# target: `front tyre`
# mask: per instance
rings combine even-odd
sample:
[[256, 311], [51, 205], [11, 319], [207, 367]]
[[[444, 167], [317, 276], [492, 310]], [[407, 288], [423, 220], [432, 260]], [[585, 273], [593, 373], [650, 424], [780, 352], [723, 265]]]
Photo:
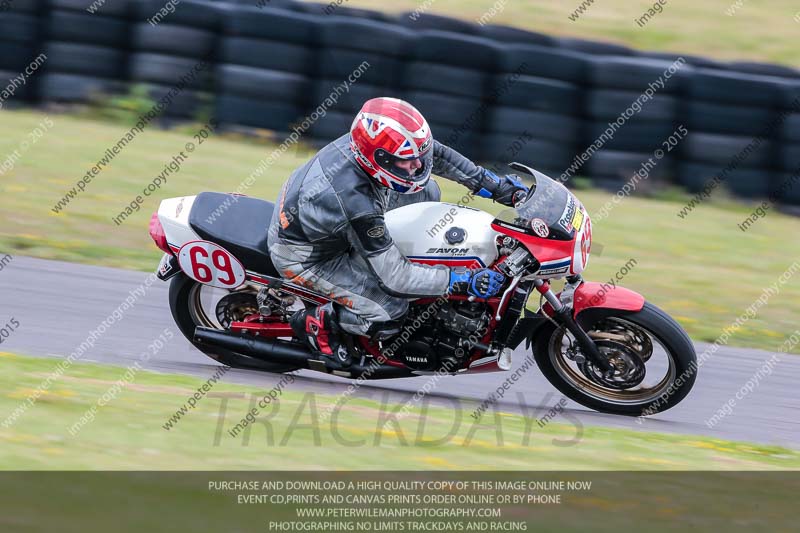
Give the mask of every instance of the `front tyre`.
[[[211, 358], [225, 365], [235, 368], [250, 369], [278, 373], [293, 371], [295, 367], [266, 362], [246, 355], [219, 348], [197, 343], [193, 340], [196, 326], [210, 327], [221, 330], [227, 329], [216, 317], [216, 308], [213, 312], [207, 309], [209, 296], [202, 291], [221, 291], [196, 282], [181, 272], [171, 280], [169, 290], [169, 303], [173, 318], [183, 335], [199, 350]], [[243, 315], [256, 309], [247, 309], [255, 304], [255, 293], [242, 291], [228, 294], [230, 303], [226, 312], [233, 314], [235, 319], [241, 319]]]
[[613, 372], [605, 374], [583, 358], [577, 345], [564, 328], [551, 325], [538, 336], [534, 345], [534, 357], [541, 371], [551, 384], [568, 397], [580, 404], [600, 412], [632, 416], [649, 415], [664, 411], [676, 405], [689, 393], [696, 379], [696, 356], [693, 344], [681, 327], [667, 314], [652, 304], [646, 302], [641, 311], [633, 312], [607, 310], [590, 324], [583, 324], [584, 329], [595, 341], [601, 353], [608, 357], [614, 368]]

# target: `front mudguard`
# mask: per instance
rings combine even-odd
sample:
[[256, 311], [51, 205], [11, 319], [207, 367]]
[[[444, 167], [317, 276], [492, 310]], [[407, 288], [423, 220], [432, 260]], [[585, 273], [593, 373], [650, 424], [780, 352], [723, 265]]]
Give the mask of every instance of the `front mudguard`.
[[584, 329], [588, 328], [599, 320], [608, 316], [621, 314], [620, 311], [633, 313], [641, 311], [645, 303], [645, 298], [634, 291], [622, 287], [612, 286], [606, 283], [588, 282], [582, 282], [575, 291], [573, 299], [573, 315], [580, 326]]
[[[621, 287], [593, 282], [583, 282], [575, 290], [573, 296], [573, 316], [578, 324], [585, 330], [604, 318], [627, 313], [633, 313], [641, 311], [645, 303], [645, 298], [634, 291]], [[508, 347], [515, 348], [525, 339], [527, 348], [534, 343], [537, 336], [555, 328], [552, 319], [555, 313], [553, 309], [549, 304], [545, 304], [540, 311], [532, 311], [526, 307], [524, 316], [520, 320], [515, 333], [509, 341]], [[544, 327], [549, 323], [551, 328]]]

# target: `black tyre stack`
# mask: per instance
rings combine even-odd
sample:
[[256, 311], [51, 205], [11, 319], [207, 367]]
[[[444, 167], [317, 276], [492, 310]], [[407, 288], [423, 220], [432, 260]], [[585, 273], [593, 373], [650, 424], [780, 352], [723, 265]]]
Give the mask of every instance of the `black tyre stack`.
[[800, 81], [792, 81], [785, 84], [782, 88], [780, 119], [780, 141], [781, 145], [779, 159], [779, 171], [776, 181], [773, 185], [774, 192], [779, 202], [796, 206], [800, 206]]
[[41, 6], [39, 0], [15, 0], [0, 12], [0, 91], [5, 90], [11, 83], [13, 95], [9, 95], [2, 103], [4, 107], [15, 102], [31, 101], [35, 96], [34, 86], [40, 81], [41, 72], [34, 74], [24, 85], [20, 81], [12, 83], [21, 73], [42, 51], [40, 45], [40, 26], [39, 10]]
[[[162, 113], [165, 117], [177, 119], [191, 119], [197, 117], [211, 103], [213, 87], [213, 63], [216, 58], [224, 5], [198, 0], [183, 0], [174, 6], [174, 12], [169, 13], [164, 0], [144, 0], [135, 3], [134, 20], [131, 30], [132, 53], [129, 66], [129, 79], [136, 84], [144, 84], [151, 99], [158, 101], [172, 93], [172, 100]], [[185, 88], [182, 79], [186, 82]]]
[[333, 105], [325, 105], [325, 111], [318, 116], [312, 127], [312, 135], [315, 141], [326, 142], [334, 139], [349, 131], [354, 116], [366, 100], [380, 96], [402, 97], [400, 86], [404, 72], [406, 55], [413, 38], [413, 32], [391, 24], [352, 17], [329, 16], [322, 19], [320, 29], [321, 48], [319, 58], [319, 72], [314, 84], [311, 112], [317, 110], [316, 106], [336, 100]]
[[530, 44], [542, 46], [555, 46], [557, 43], [556, 39], [550, 36], [536, 32], [529, 31], [518, 28], [503, 25], [485, 24], [478, 27], [478, 35], [484, 38], [496, 41], [503, 46], [514, 44]]
[[410, 57], [402, 76], [401, 84], [404, 91], [404, 98], [417, 108], [426, 118], [436, 139], [475, 160], [481, 157], [481, 132], [488, 107], [486, 99], [491, 77], [495, 73], [500, 50], [496, 44], [486, 39], [435, 30], [426, 30], [417, 34]]
[[800, 72], [796, 69], [786, 66], [759, 62], [739, 61], [727, 63], [727, 67], [731, 70], [748, 74], [786, 78], [788, 82], [792, 80], [796, 81], [800, 80]]
[[635, 57], [661, 60], [673, 63], [681, 59], [689, 66], [695, 68], [701, 68], [721, 70], [729, 70], [729, 64], [703, 57], [686, 54], [677, 55], [669, 52], [638, 51]]
[[[414, 31], [433, 30], [454, 33], [461, 35], [470, 35], [475, 36], [479, 34], [480, 28], [477, 24], [470, 22], [450, 17], [424, 12], [409, 11], [398, 15], [393, 19], [395, 23], [405, 27]], [[452, 51], [453, 55], [459, 52], [457, 49]]]
[[582, 85], [585, 81], [587, 61], [585, 56], [557, 49], [533, 45], [514, 45], [504, 50], [498, 63], [499, 72], [492, 77], [488, 95], [491, 105], [486, 116], [483, 160], [501, 165], [514, 160], [527, 164], [557, 179], [569, 168], [578, 152], [581, 131]]
[[590, 87], [585, 94], [584, 148], [601, 146], [586, 163], [584, 174], [591, 178], [594, 184], [616, 191], [637, 173], [639, 180], [647, 179], [645, 187], [673, 175], [673, 163], [678, 152], [675, 144], [667, 141], [679, 126], [679, 107], [682, 75], [688, 71], [690, 67], [677, 68], [676, 72], [665, 74], [672, 63], [644, 58], [601, 56], [589, 60], [588, 79]]
[[696, 69], [687, 81], [687, 100], [684, 114], [690, 134], [683, 142], [682, 159], [678, 174], [678, 182], [693, 192], [700, 191], [715, 179], [723, 184], [735, 195], [754, 198], [766, 196], [772, 188], [779, 154], [778, 138], [781, 130], [778, 118], [778, 110], [783, 83], [781, 79], [705, 69]]
[[316, 70], [318, 22], [314, 17], [282, 9], [235, 6], [226, 17], [217, 74], [219, 82], [216, 111], [216, 117], [220, 123], [242, 125], [252, 128], [286, 132], [303, 118], [310, 101], [311, 82]]
[[562, 49], [592, 56], [633, 56], [637, 53], [632, 49], [622, 45], [601, 41], [594, 41], [577, 38], [563, 37], [555, 39], [556, 45]]
[[86, 102], [111, 94], [125, 92], [125, 84], [129, 37], [129, 16], [131, 4], [128, 0], [108, 1], [101, 5], [93, 5], [93, 0], [47, 0], [49, 5], [45, 21], [45, 53], [48, 57], [40, 86], [40, 98], [46, 102]]
[[[294, 0], [13, 0], [0, 4], [0, 91], [10, 85], [35, 58], [46, 56], [39, 70], [3, 97], [3, 107], [28, 102], [83, 102], [143, 85], [150, 100], [158, 101], [170, 94], [172, 103], [160, 112], [173, 121], [205, 119], [207, 111], [225, 125], [289, 134], [294, 131], [320, 145], [347, 133], [357, 110], [370, 98], [385, 96], [404, 98], [424, 112], [435, 138], [501, 174], [510, 160], [523, 162], [564, 181], [573, 176], [588, 176], [597, 184], [616, 190], [648, 163], [648, 183], [669, 179], [695, 193], [716, 179], [736, 195], [756, 199], [776, 193], [779, 203], [800, 205], [800, 148], [800, 71], [785, 66], [751, 62], [724, 63], [699, 56], [681, 55], [687, 65], [599, 145], [595, 143], [621, 115], [679, 56], [673, 53], [637, 51], [616, 44], [545, 35], [507, 26], [472, 22], [427, 13], [425, 7], [398, 15], [346, 5], [346, 0], [312, 2]], [[122, 100], [127, 108], [140, 100]], [[582, 155], [594, 143], [591, 158]]]
[[[370, 20], [382, 22], [391, 22], [392, 17], [385, 13], [375, 10], [346, 6], [347, 0], [340, 0], [336, 2], [321, 3], [317, 2], [280, 0], [282, 1], [277, 3], [271, 1], [268, 5], [272, 7], [281, 7], [286, 9], [290, 9], [316, 16], [343, 16]], [[343, 38], [340, 42], [345, 42]]]

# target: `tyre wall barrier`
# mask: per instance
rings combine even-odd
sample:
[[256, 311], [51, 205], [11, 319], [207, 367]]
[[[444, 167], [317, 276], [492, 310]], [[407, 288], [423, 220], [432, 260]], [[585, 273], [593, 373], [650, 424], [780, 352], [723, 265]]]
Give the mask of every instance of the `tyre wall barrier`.
[[[357, 110], [369, 98], [385, 95], [407, 99], [424, 113], [437, 139], [501, 173], [511, 160], [523, 161], [561, 180], [583, 175], [599, 185], [617, 189], [645, 166], [651, 183], [672, 182], [696, 192], [717, 176], [734, 195], [761, 199], [780, 189], [779, 201], [800, 205], [800, 186], [780, 187], [800, 171], [800, 71], [785, 66], [751, 62], [725, 63], [698, 56], [633, 50], [616, 44], [553, 36], [506, 26], [464, 21], [419, 10], [395, 14], [351, 7], [342, 2], [319, 3], [288, 0], [13, 0], [0, 10], [0, 87], [14, 87], [3, 96], [3, 106], [88, 102], [100, 95], [123, 94], [135, 85], [144, 87], [153, 101], [179, 90], [163, 114], [175, 120], [190, 120], [207, 111], [223, 124], [288, 133], [294, 131], [313, 144], [322, 145], [347, 132]], [[688, 132], [653, 165], [646, 164], [679, 127]], [[47, 55], [42, 68], [21, 84], [13, 82], [39, 54]], [[679, 57], [682, 63], [679, 73], [653, 91], [652, 86]], [[185, 83], [184, 75], [200, 63], [209, 67]], [[632, 114], [631, 106], [649, 92], [647, 100]], [[609, 126], [629, 114], [609, 136]]]
[[680, 104], [682, 100], [683, 81], [688, 77], [691, 67], [659, 59], [628, 56], [599, 56], [588, 59], [587, 86], [584, 92], [583, 116], [586, 124], [582, 146], [592, 154], [587, 162], [583, 173], [599, 185], [618, 190], [623, 184], [636, 176], [644, 183], [651, 184], [669, 179], [673, 174], [677, 150], [669, 145], [668, 139], [680, 129]]

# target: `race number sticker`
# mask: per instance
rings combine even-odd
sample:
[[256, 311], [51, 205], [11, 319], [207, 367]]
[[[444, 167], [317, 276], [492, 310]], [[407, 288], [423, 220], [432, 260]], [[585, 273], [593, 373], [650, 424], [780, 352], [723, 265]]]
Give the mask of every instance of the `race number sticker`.
[[183, 245], [178, 254], [179, 265], [186, 275], [198, 282], [214, 287], [226, 289], [233, 289], [245, 282], [245, 270], [241, 262], [221, 246], [209, 241], [193, 241]]
[[584, 269], [587, 264], [591, 246], [592, 233], [590, 220], [586, 218], [586, 227], [582, 235], [581, 240], [581, 245], [582, 265]]

